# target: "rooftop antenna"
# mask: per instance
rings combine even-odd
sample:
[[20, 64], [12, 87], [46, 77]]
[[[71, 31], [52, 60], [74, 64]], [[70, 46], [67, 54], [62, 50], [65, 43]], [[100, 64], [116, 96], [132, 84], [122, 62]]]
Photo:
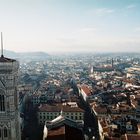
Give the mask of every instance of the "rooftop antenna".
[[3, 40], [2, 31], [1, 33], [1, 57], [5, 57], [3, 55]]

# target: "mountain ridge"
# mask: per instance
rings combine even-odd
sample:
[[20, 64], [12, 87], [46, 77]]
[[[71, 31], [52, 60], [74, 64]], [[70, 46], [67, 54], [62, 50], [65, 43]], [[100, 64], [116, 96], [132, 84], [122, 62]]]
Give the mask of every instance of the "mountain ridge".
[[4, 50], [3, 53], [4, 51], [3, 55], [6, 57], [10, 58], [23, 59], [44, 59], [49, 57], [50, 55], [48, 53], [39, 51], [37, 52], [16, 52], [8, 50]]

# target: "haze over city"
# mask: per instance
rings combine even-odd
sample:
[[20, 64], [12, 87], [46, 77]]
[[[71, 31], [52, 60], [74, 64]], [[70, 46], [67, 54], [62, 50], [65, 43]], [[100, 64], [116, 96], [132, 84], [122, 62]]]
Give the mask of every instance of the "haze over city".
[[2, 31], [4, 36], [4, 49], [19, 52], [30, 52], [34, 51], [55, 52], [136, 52], [140, 51], [140, 11], [140, 0], [29, 0], [20, 1], [16, 0], [0, 0], [0, 31]]
[[0, 0], [0, 30], [1, 34], [0, 41], [0, 80], [0, 140], [140, 140], [140, 38], [140, 0]]

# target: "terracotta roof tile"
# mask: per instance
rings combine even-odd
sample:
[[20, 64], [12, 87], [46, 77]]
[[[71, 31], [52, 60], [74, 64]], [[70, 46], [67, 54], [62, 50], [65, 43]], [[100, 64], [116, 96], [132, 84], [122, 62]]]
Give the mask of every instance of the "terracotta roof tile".
[[81, 88], [85, 93], [88, 97], [89, 96], [91, 95], [91, 91], [89, 87], [86, 85], [82, 85]]
[[100, 114], [104, 114], [108, 112], [107, 111], [106, 107], [105, 107], [98, 106], [94, 107], [95, 111]]
[[84, 112], [81, 108], [77, 107], [72, 107], [69, 105], [55, 104], [51, 105], [45, 104], [41, 104], [43, 105], [39, 106], [39, 111], [42, 112], [61, 112], [59, 111], [63, 110], [63, 112]]

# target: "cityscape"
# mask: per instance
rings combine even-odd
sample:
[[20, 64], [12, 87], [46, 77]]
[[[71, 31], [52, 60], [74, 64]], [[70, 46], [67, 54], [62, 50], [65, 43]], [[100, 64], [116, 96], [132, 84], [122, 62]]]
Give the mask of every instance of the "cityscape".
[[0, 2], [0, 15], [2, 18], [0, 29], [5, 32], [1, 32], [0, 65], [0, 140], [140, 140], [140, 43], [139, 39], [140, 35], [140, 25], [139, 12], [140, 2], [137, 0], [116, 0], [112, 1], [108, 0], [104, 1], [92, 0], [67, 0], [39, 0], [21, 1], [13, 0], [13, 2], [7, 0], [4, 2]]
[[[131, 140], [139, 139], [140, 135], [139, 132], [140, 112], [139, 108], [140, 96], [140, 83], [139, 79], [140, 75], [140, 56], [136, 53], [114, 53], [94, 54], [75, 54], [63, 56], [61, 55], [47, 55], [45, 59], [33, 55], [31, 58], [23, 59], [17, 58], [20, 63], [19, 68], [19, 78], [17, 86], [17, 95], [19, 98], [19, 105], [14, 105], [18, 108], [20, 116], [20, 132], [22, 140], [35, 140], [75, 139], [76, 136], [78, 140], [95, 139], [99, 140], [118, 139]], [[0, 64], [6, 65], [10, 63], [14, 63], [17, 61], [15, 60], [7, 58], [2, 55], [0, 59]], [[9, 128], [5, 139], [5, 133], [1, 130], [1, 136], [2, 140], [9, 139], [10, 135]], [[3, 107], [2, 94], [1, 97], [1, 110], [6, 110], [5, 115], [10, 112]], [[2, 84], [7, 83], [1, 78], [1, 88], [3, 88]], [[2, 66], [1, 69], [6, 68], [5, 73], [7, 72], [7, 67]]]

